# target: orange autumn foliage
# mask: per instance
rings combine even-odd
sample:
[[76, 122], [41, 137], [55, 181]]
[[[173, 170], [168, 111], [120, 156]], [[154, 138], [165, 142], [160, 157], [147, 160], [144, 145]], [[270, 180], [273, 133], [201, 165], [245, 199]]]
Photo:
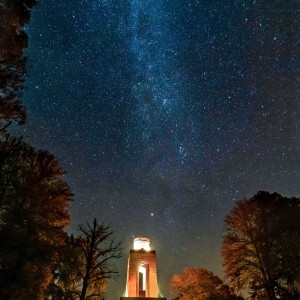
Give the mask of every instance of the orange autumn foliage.
[[220, 278], [216, 276], [212, 273], [202, 268], [185, 268], [182, 274], [177, 274], [172, 277], [170, 285], [170, 292], [176, 295], [176, 299], [185, 300], [234, 300], [243, 299], [234, 295], [232, 290], [225, 284], [224, 284]]

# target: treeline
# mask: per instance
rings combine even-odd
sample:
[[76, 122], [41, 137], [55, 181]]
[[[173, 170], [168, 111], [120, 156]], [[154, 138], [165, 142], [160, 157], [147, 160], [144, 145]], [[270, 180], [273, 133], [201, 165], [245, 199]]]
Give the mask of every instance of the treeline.
[[20, 125], [24, 124], [26, 119], [26, 111], [21, 102], [24, 81], [26, 74], [26, 58], [22, 51], [27, 47], [28, 37], [23, 28], [30, 18], [30, 9], [36, 4], [37, 0], [2, 0], [0, 4], [0, 14], [1, 18], [0, 27], [0, 300], [18, 300], [73, 299], [103, 299], [104, 294], [108, 279], [117, 273], [110, 264], [113, 259], [120, 257], [120, 244], [113, 241], [111, 230], [107, 226], [100, 224], [95, 220], [79, 227], [80, 233], [77, 237], [67, 236], [66, 229], [70, 221], [69, 210], [69, 204], [73, 197], [71, 190], [63, 178], [64, 172], [61, 168], [57, 159], [47, 151], [34, 148], [20, 137], [14, 135], [9, 132], [10, 125], [15, 122]]
[[186, 268], [183, 273], [173, 276], [170, 285], [171, 292], [176, 295], [176, 299], [186, 300], [190, 299], [205, 300], [220, 300], [241, 299], [235, 294], [250, 294], [247, 299], [264, 300], [300, 300], [300, 199], [283, 197], [276, 193], [270, 193], [261, 191], [250, 198], [238, 201], [230, 214], [225, 219], [225, 228], [222, 246], [222, 254], [224, 262], [224, 272], [228, 286], [219, 278], [203, 268]]

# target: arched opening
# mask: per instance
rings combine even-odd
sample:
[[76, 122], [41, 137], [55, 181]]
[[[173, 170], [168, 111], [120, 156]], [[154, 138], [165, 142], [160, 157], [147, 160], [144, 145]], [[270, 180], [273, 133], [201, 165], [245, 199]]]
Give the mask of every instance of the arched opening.
[[139, 269], [139, 297], [146, 297], [146, 268], [144, 266], [140, 266]]

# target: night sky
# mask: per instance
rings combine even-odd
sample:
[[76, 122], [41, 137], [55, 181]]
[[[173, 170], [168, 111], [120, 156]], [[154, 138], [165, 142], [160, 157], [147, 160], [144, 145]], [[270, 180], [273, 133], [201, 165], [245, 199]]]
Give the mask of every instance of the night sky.
[[159, 283], [162, 293], [168, 296], [167, 288], [171, 275], [182, 271], [185, 266], [200, 266], [222, 275], [222, 261], [220, 254], [224, 216], [230, 212], [237, 200], [251, 196], [260, 190], [280, 193], [285, 196], [300, 196], [300, 1], [229, 0], [42, 0], [33, 10], [31, 21], [27, 28], [29, 36], [28, 61], [28, 77], [23, 100], [28, 112], [27, 125], [20, 130], [29, 142], [39, 148], [47, 149], [58, 157], [67, 173], [65, 177], [76, 197], [70, 208], [72, 221], [69, 232], [76, 232], [77, 225], [94, 219], [112, 226], [117, 240], [123, 240], [123, 257], [118, 263], [120, 274], [119, 279], [111, 283], [109, 300], [119, 299], [125, 289], [127, 256], [134, 236], [148, 236], [158, 254]]

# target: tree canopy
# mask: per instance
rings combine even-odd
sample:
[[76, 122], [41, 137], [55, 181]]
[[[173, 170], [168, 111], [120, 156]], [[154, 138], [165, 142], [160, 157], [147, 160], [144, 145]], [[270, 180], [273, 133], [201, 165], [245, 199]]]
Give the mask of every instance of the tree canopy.
[[113, 265], [114, 259], [120, 258], [120, 243], [115, 243], [112, 238], [112, 232], [109, 227], [98, 223], [96, 219], [91, 223], [87, 223], [79, 226], [80, 234], [75, 239], [72, 235], [67, 241], [62, 252], [59, 260], [54, 269], [54, 276], [48, 290], [49, 299], [55, 300], [62, 299], [76, 300], [95, 299], [102, 299], [106, 290], [108, 279], [112, 278], [118, 273]]
[[217, 276], [203, 268], [185, 268], [182, 274], [178, 274], [174, 275], [171, 279], [170, 286], [170, 290], [172, 294], [176, 295], [176, 299], [181, 300], [237, 300], [242, 298], [235, 296], [233, 292], [227, 285], [223, 283], [221, 279]]
[[300, 213], [300, 198], [287, 198], [275, 193], [271, 194], [267, 192], [259, 192], [252, 197], [239, 201], [225, 220], [226, 227], [223, 242], [222, 253], [224, 260], [225, 274], [236, 290], [246, 289], [250, 289], [251, 293], [253, 299], [266, 299], [262, 297], [272, 300], [277, 299], [299, 299], [300, 267], [300, 225], [299, 221]]
[[24, 124], [26, 117], [26, 112], [21, 102], [20, 96], [23, 89], [23, 83], [26, 72], [26, 59], [22, 50], [27, 47], [28, 39], [23, 27], [29, 21], [30, 15], [30, 9], [36, 4], [37, 0], [26, 0], [22, 1], [12, 0], [2, 0], [0, 7], [0, 14], [1, 18], [0, 27], [0, 131], [4, 129], [13, 121], [15, 121], [20, 124]]
[[0, 141], [0, 146], [3, 156], [0, 172], [0, 239], [1, 243], [0, 254], [0, 283], [1, 287], [0, 298], [5, 299], [10, 295], [14, 299], [41, 299], [42, 295], [51, 279], [51, 270], [53, 263], [57, 260], [58, 248], [64, 243], [66, 234], [65, 230], [69, 222], [69, 214], [68, 209], [72, 194], [67, 184], [60, 178], [64, 173], [54, 156], [45, 151], [37, 150], [25, 143], [8, 137], [7, 141]]

